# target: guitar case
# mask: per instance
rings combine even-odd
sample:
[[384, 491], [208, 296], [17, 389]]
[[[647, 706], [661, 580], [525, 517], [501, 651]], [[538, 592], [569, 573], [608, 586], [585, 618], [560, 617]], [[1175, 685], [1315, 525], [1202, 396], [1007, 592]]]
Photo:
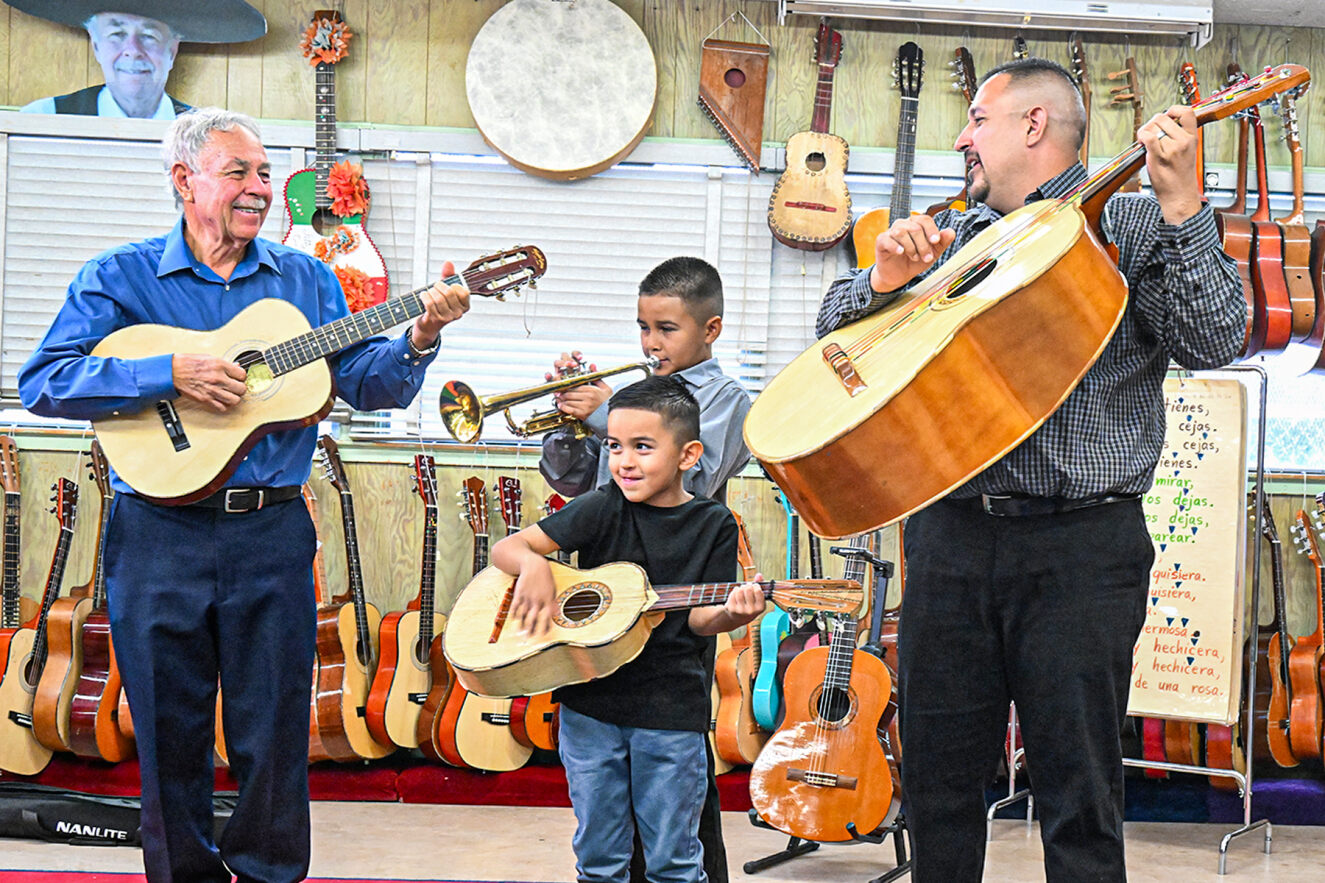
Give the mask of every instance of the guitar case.
[[[59, 788], [23, 782], [0, 782], [0, 837], [38, 840], [76, 845], [103, 846], [140, 846], [140, 799], [136, 797], [111, 797], [74, 792]], [[237, 800], [234, 794], [214, 795], [215, 837], [219, 838]]]

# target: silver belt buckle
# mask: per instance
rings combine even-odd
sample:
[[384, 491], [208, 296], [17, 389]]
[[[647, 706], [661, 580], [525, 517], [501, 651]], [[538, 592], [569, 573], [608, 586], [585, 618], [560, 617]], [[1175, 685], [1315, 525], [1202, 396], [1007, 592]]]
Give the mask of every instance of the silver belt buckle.
[[1001, 495], [981, 494], [981, 502], [983, 511], [987, 514], [996, 517], [1004, 517], [1003, 513], [992, 510], [990, 505], [992, 501], [1001, 501], [1011, 499], [1011, 495]]
[[231, 488], [226, 490], [224, 510], [226, 513], [237, 514], [249, 511], [259, 510], [263, 507], [264, 501], [265, 491], [261, 489], [256, 489], [257, 497], [257, 507], [236, 508], [232, 508], [232, 494], [246, 492], [250, 492], [254, 489], [238, 488]]

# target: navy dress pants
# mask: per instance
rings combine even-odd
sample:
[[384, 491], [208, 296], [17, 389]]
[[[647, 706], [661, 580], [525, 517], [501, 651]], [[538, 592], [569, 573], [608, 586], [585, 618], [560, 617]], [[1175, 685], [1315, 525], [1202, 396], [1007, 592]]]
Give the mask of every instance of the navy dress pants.
[[[131, 494], [118, 494], [108, 529], [105, 562], [112, 638], [133, 718], [141, 769], [143, 854], [147, 879], [153, 883], [238, 880], [283, 883], [304, 879], [309, 861], [308, 734], [311, 675], [315, 644], [315, 618], [311, 570], [316, 540], [307, 509], [299, 498], [251, 512], [231, 514], [209, 508], [157, 506]], [[223, 691], [223, 712], [231, 769], [239, 785], [239, 800], [217, 846], [213, 837], [213, 727], [218, 677]]]
[[1009, 701], [1015, 701], [1038, 809], [1047, 883], [1117, 883], [1126, 879], [1123, 842], [1123, 771], [1119, 736], [1128, 698], [1133, 646], [1143, 623], [1153, 547], [1139, 501], [1118, 502], [1051, 515], [1004, 517], [986, 515], [976, 503], [940, 501], [911, 517], [905, 528], [906, 579], [898, 646], [904, 807], [914, 850], [914, 883], [980, 883], [985, 850], [985, 790], [1004, 747]]

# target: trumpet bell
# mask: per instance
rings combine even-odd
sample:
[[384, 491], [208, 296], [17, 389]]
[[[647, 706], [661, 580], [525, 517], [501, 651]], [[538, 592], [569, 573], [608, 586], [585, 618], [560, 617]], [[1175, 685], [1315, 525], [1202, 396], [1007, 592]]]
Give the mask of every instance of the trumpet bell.
[[469, 385], [457, 380], [449, 380], [444, 386], [440, 396], [440, 415], [450, 434], [459, 442], [468, 443], [477, 439], [481, 432], [485, 409], [482, 402]]

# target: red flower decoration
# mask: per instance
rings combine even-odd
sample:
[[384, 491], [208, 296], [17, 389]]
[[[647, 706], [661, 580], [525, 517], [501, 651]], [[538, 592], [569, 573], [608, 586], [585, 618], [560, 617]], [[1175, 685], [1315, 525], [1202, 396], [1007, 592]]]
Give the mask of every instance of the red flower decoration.
[[366, 289], [368, 278], [367, 274], [362, 271], [350, 266], [334, 267], [335, 273], [339, 280], [349, 308], [352, 313], [358, 312], [372, 305], [370, 297]]
[[300, 43], [301, 50], [312, 66], [316, 66], [320, 63], [335, 64], [347, 56], [349, 40], [353, 36], [344, 21], [337, 21], [327, 18], [316, 18], [306, 29]]
[[332, 199], [331, 212], [340, 217], [364, 214], [368, 208], [368, 187], [363, 178], [362, 167], [346, 160], [334, 164], [328, 173], [327, 193]]

